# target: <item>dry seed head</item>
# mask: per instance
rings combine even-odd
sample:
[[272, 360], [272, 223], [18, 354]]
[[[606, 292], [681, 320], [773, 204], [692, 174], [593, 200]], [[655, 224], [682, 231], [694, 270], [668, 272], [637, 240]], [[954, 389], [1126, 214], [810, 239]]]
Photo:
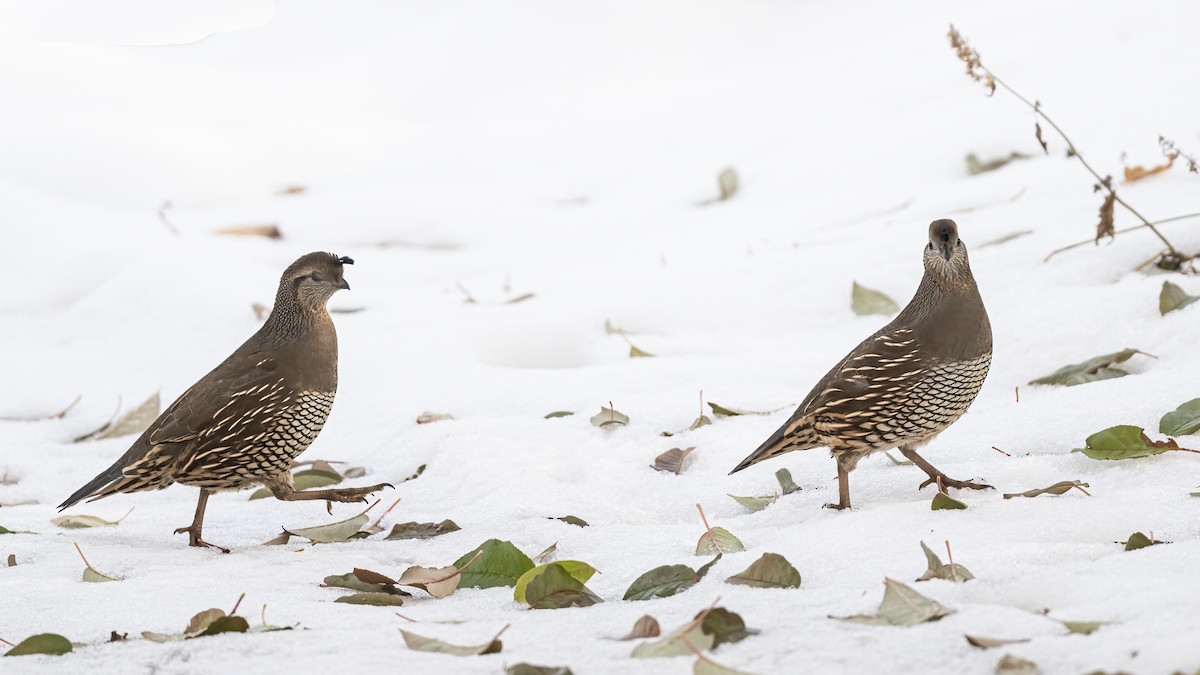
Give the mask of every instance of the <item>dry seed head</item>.
[[996, 85], [993, 75], [984, 68], [981, 63], [981, 58], [977, 51], [969, 45], [965, 38], [959, 33], [952, 23], [949, 28], [948, 36], [952, 47], [955, 51], [957, 58], [966, 65], [966, 74], [975, 81], [983, 83], [988, 89], [990, 95], [995, 92]]

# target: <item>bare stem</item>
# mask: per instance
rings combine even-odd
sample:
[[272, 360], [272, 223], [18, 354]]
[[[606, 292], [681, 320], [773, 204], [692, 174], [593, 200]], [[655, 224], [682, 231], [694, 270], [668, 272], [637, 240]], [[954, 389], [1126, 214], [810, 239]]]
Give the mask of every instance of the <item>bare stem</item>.
[[[228, 614], [230, 616], [235, 615], [237, 610], [245, 596], [245, 593], [242, 593], [239, 597], [234, 606]], [[264, 617], [265, 615], [265, 605], [264, 607]]]
[[700, 504], [697, 502], [696, 507], [698, 510], [703, 523], [707, 532], [711, 536], [712, 534], [712, 529], [707, 520]]
[[949, 541], [945, 540], [944, 542], [950, 564], [951, 572], [954, 581], [958, 581], [958, 577], [955, 563], [954, 563], [950, 546]]
[[[1085, 245], [1094, 243], [1094, 239], [1087, 239], [1052, 251], [1043, 261], [1048, 261], [1057, 254]], [[1196, 218], [1200, 218], [1200, 213], [1190, 213], [1160, 220], [1152, 222], [1152, 226], [1160, 225], [1186, 219]], [[1140, 229], [1147, 227], [1147, 223], [1117, 230], [1116, 229], [1115, 234], [1120, 234]]]

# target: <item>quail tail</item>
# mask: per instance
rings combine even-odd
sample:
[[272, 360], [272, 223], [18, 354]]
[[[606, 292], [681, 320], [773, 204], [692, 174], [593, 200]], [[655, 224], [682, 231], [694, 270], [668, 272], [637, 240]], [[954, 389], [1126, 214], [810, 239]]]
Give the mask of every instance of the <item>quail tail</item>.
[[121, 459], [80, 488], [58, 506], [59, 512], [83, 500], [94, 495], [113, 482], [123, 477], [124, 456]]
[[752, 453], [740, 462], [730, 473], [730, 476], [754, 464], [791, 451], [808, 449], [821, 446], [821, 442], [815, 438], [810, 427], [805, 424], [796, 426], [795, 419], [791, 419], [777, 430]]

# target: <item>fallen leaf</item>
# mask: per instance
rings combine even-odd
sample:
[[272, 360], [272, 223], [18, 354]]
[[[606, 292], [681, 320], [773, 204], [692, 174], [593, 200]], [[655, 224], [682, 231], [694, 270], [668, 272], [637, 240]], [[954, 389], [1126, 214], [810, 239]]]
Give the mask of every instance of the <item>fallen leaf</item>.
[[15, 554], [9, 554], [6, 560], [6, 567], [13, 567], [17, 565], [17, 560]]
[[1164, 315], [1170, 312], [1180, 309], [1200, 300], [1200, 296], [1193, 296], [1188, 294], [1179, 286], [1169, 281], [1164, 281], [1159, 298], [1159, 304], [1160, 314]]
[[1089, 494], [1083, 488], [1090, 487], [1089, 483], [1074, 480], [1072, 481], [1061, 481], [1045, 488], [1033, 489], [1019, 493], [1008, 493], [1003, 495], [1003, 499], [1009, 499], [1017, 497], [1027, 497], [1032, 498], [1043, 494], [1060, 495], [1064, 494], [1073, 489], [1079, 489], [1085, 494]]
[[630, 344], [629, 356], [633, 358], [653, 357], [655, 355], [641, 349], [634, 345]]
[[96, 516], [86, 515], [81, 514], [77, 515], [69, 515], [59, 516], [51, 519], [51, 523], [59, 527], [70, 529], [77, 529], [108, 526], [116, 526], [121, 522], [133, 511], [132, 507], [126, 514], [114, 521], [105, 520]]
[[776, 471], [775, 475], [780, 486], [784, 496], [801, 490], [801, 488], [795, 484], [789, 470], [784, 467]]
[[657, 620], [653, 617], [649, 615], [644, 615], [635, 622], [630, 632], [625, 636], [617, 639], [621, 641], [653, 637], [658, 637], [661, 633], [661, 629]]
[[225, 612], [218, 608], [211, 608], [195, 614], [190, 620], [184, 631], [183, 635], [187, 637], [195, 637], [204, 633], [212, 623], [221, 618], [226, 616]]
[[37, 534], [36, 532], [28, 531], [18, 531], [10, 530], [0, 525], [0, 535], [9, 534]]
[[720, 553], [730, 553], [744, 550], [744, 546], [738, 538], [728, 531], [720, 527], [714, 527], [704, 533], [699, 539], [696, 549], [695, 555], [714, 555]]
[[762, 510], [774, 503], [778, 499], [778, 495], [752, 496], [737, 496], [727, 493], [728, 496], [742, 506], [753, 512]]
[[361, 605], [384, 606], [400, 606], [404, 605], [402, 596], [384, 592], [362, 592], [336, 598], [333, 602]]
[[1130, 372], [1114, 366], [1128, 360], [1138, 354], [1146, 354], [1140, 350], [1127, 348], [1119, 352], [1098, 356], [1083, 362], [1062, 367], [1050, 375], [1030, 381], [1030, 384], [1044, 384], [1070, 386], [1126, 376]]
[[99, 572], [89, 565], [83, 570], [82, 579], [83, 582], [94, 583], [119, 581], [118, 579]]
[[690, 453], [694, 451], [696, 447], [692, 446], [685, 449], [673, 448], [657, 456], [651, 467], [656, 470], [673, 473], [677, 475], [682, 472], [684, 465], [684, 461]]
[[348, 519], [324, 525], [285, 531], [288, 535], [303, 537], [315, 543], [329, 543], [346, 541], [360, 530], [368, 521], [367, 510]]
[[566, 667], [539, 666], [526, 663], [520, 663], [508, 667], [505, 671], [506, 675], [574, 675], [570, 668]]
[[719, 201], [725, 201], [730, 199], [737, 193], [739, 184], [737, 173], [733, 167], [727, 167], [721, 171], [718, 175]]
[[596, 426], [602, 428], [613, 428], [627, 425], [630, 421], [628, 416], [610, 407], [601, 407], [601, 411], [597, 414], [590, 418], [591, 423]]
[[1200, 397], [1186, 402], [1178, 406], [1175, 410], [1164, 415], [1160, 421], [1159, 432], [1169, 436], [1191, 435], [1200, 431]]
[[964, 582], [975, 577], [966, 567], [956, 563], [950, 564], [944, 564], [936, 554], [921, 540], [920, 545], [927, 559], [928, 569], [916, 580], [917, 582], [935, 579], [941, 579], [958, 582]]
[[385, 540], [420, 539], [427, 539], [460, 530], [459, 526], [451, 520], [446, 519], [438, 523], [426, 523], [408, 522], [394, 525], [390, 533], [386, 536]]
[[554, 411], [544, 416], [544, 419], [549, 419], [565, 417], [574, 415], [575, 413], [571, 411]]
[[447, 654], [458, 656], [471, 656], [498, 653], [502, 651], [502, 643], [497, 636], [485, 644], [473, 646], [463, 646], [455, 645], [436, 639], [401, 630], [402, 635], [407, 646], [412, 650], [417, 651]]
[[861, 286], [856, 282], [852, 282], [851, 307], [856, 315], [891, 315], [899, 312], [899, 305], [893, 300], [881, 292]]
[[1015, 644], [1025, 643], [1030, 642], [1030, 639], [999, 639], [968, 635], [964, 635], [967, 642], [973, 646], [982, 649], [986, 649]]
[[1116, 197], [1115, 191], [1111, 187], [1111, 176], [1106, 176], [1100, 183], [1094, 186], [1094, 191], [1105, 191], [1104, 199], [1098, 211], [1099, 219], [1096, 228], [1095, 242], [1098, 243], [1104, 236], [1115, 240], [1115, 226], [1113, 217], [1114, 205]]
[[712, 649], [722, 644], [739, 642], [749, 636], [757, 633], [759, 631], [747, 628], [741, 616], [722, 607], [717, 607], [710, 610], [703, 611], [694, 618], [701, 621], [701, 629], [704, 633], [713, 636]]
[[701, 626], [702, 620], [694, 620], [659, 640], [644, 642], [636, 646], [630, 655], [636, 658], [655, 658], [688, 655], [692, 654], [693, 650], [702, 651], [711, 649], [714, 643], [714, 635], [704, 632]]
[[712, 402], [707, 403], [715, 415], [722, 416], [736, 416], [755, 415], [766, 416], [778, 411], [778, 409], [770, 411], [751, 411], [726, 407]]
[[1140, 458], [1163, 453], [1169, 450], [1177, 450], [1181, 449], [1174, 440], [1162, 441], [1151, 441], [1146, 435], [1141, 427], [1130, 425], [1118, 425], [1090, 435], [1085, 441], [1086, 447], [1075, 449], [1090, 458], [1100, 460], [1114, 460]]
[[537, 576], [543, 572], [552, 564], [560, 565], [569, 575], [581, 584], [585, 583], [598, 571], [586, 562], [571, 560], [565, 560], [552, 563], [541, 564], [523, 573], [514, 586], [514, 599], [520, 603], [527, 603], [526, 590], [530, 582]]
[[967, 153], [966, 158], [967, 171], [969, 175], [976, 175], [996, 170], [1005, 166], [1015, 160], [1025, 159], [1029, 156], [1018, 152], [1013, 152], [1008, 156], [1004, 156], [984, 161], [982, 161], [973, 153]]
[[931, 504], [931, 510], [957, 510], [968, 509], [967, 505], [963, 502], [953, 498], [943, 491], [940, 491], [934, 495]]
[[208, 625], [206, 629], [196, 637], [205, 636], [210, 636], [229, 632], [244, 633], [249, 630], [249, 625], [246, 619], [240, 616], [233, 615], [220, 617]]
[[31, 636], [22, 641], [6, 652], [4, 656], [14, 656], [40, 654], [53, 655], [60, 655], [68, 653], [73, 650], [71, 642], [61, 635], [48, 633]]
[[215, 230], [215, 234], [227, 236], [255, 236], [273, 239], [282, 239], [282, 234], [277, 224], [255, 224], [253, 225], [243, 225], [231, 226]]
[[539, 565], [551, 561], [555, 556], [557, 552], [557, 544], [553, 543], [544, 550], [532, 558], [532, 562], [533, 562]]
[[450, 413], [441, 413], [429, 411], [425, 411], [416, 418], [416, 424], [425, 424], [439, 421], [456, 419]]
[[996, 675], [1039, 675], [1040, 671], [1035, 663], [1015, 656], [1010, 654], [1005, 654], [997, 664], [995, 671]]
[[696, 659], [693, 664], [693, 675], [752, 675], [744, 671], [737, 670], [721, 664], [705, 657], [701, 657]]
[[726, 579], [726, 583], [752, 586], [762, 588], [799, 588], [801, 584], [801, 577], [798, 571], [781, 555], [774, 553], [765, 553], [745, 570]]
[[680, 564], [657, 567], [639, 576], [631, 585], [623, 596], [623, 600], [632, 601], [648, 600], [657, 597], [669, 597], [693, 586], [700, 580], [700, 576], [689, 566]]
[[550, 519], [559, 520], [568, 524], [580, 527], [588, 527], [589, 525], [587, 521], [572, 515], [569, 515], [561, 517], [547, 517]]
[[701, 427], [713, 424], [712, 421], [708, 416], [701, 414], [688, 428], [688, 430], [695, 430]]
[[366, 570], [356, 570], [348, 574], [326, 576], [323, 580], [322, 587], [329, 587], [344, 588], [365, 593], [381, 593], [398, 595], [405, 594], [394, 586], [396, 582], [385, 577], [381, 579], [370, 577], [373, 581], [368, 581], [359, 576], [359, 572], [366, 572]]
[[1127, 541], [1117, 543], [1123, 543], [1125, 551], [1131, 551], [1155, 545], [1166, 543], [1162, 541], [1156, 540], [1140, 532], [1136, 532], [1128, 537]]
[[907, 586], [889, 578], [885, 578], [885, 593], [876, 615], [857, 615], [845, 617], [834, 617], [847, 621], [880, 625], [910, 626], [940, 619], [953, 613], [953, 611], [924, 596]]
[[593, 593], [560, 562], [546, 564], [545, 569], [535, 575], [529, 580], [525, 590], [525, 600], [532, 609], [553, 609], [571, 607], [587, 607], [603, 601]]
[[1130, 183], [1167, 171], [1172, 167], [1176, 157], [1175, 155], [1167, 155], [1167, 161], [1162, 164], [1154, 166], [1148, 169], [1140, 165], [1130, 166], [1124, 167], [1124, 178], [1126, 183]]
[[1111, 622], [1085, 621], [1058, 621], [1069, 631], [1076, 634], [1089, 635]]
[[291, 536], [285, 529], [281, 534], [263, 543], [262, 545], [285, 545], [289, 543]]
[[[526, 572], [534, 567], [533, 562], [510, 542], [494, 539], [490, 539], [458, 559], [453, 566], [463, 570], [459, 586], [463, 588], [488, 588], [504, 586], [515, 586], [519, 578]], [[467, 563], [474, 559], [478, 550], [483, 552], [470, 568], [464, 569]]]

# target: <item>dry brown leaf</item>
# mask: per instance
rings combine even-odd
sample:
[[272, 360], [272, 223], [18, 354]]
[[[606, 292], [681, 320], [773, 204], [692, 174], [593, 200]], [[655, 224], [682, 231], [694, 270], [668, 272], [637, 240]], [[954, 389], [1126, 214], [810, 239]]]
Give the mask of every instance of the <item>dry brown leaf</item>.
[[673, 448], [657, 456], [652, 466], [655, 470], [673, 473], [677, 475], [681, 473], [686, 457], [695, 450], [694, 446], [685, 449]]
[[1124, 168], [1124, 178], [1126, 183], [1131, 183], [1153, 175], [1167, 171], [1172, 167], [1177, 156], [1176, 154], [1169, 154], [1167, 162], [1163, 164], [1152, 167], [1148, 169], [1140, 165]]
[[215, 233], [220, 235], [237, 236], [258, 236], [273, 239], [282, 239], [282, 234], [277, 224], [257, 224], [255, 225], [244, 225], [232, 226], [216, 230]]
[[1101, 183], [1094, 186], [1094, 191], [1099, 191], [1107, 189], [1107, 193], [1102, 204], [1099, 209], [1099, 220], [1097, 227], [1095, 241], [1098, 244], [1101, 239], [1106, 236], [1115, 239], [1115, 227], [1113, 218], [1114, 206], [1116, 195], [1111, 186], [1111, 176], [1107, 176]]

